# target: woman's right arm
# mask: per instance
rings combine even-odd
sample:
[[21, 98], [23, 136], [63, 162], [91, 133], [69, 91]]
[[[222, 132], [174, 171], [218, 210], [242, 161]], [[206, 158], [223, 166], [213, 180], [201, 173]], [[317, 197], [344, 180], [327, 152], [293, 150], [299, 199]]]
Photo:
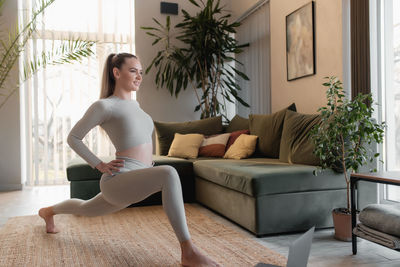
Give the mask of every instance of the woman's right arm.
[[93, 168], [103, 162], [94, 154], [93, 154], [83, 142], [82, 140], [90, 130], [96, 126], [101, 124], [109, 118], [110, 114], [109, 110], [105, 103], [98, 100], [91, 105], [85, 113], [83, 117], [79, 120], [71, 130], [67, 138], [67, 142], [71, 148], [89, 164]]

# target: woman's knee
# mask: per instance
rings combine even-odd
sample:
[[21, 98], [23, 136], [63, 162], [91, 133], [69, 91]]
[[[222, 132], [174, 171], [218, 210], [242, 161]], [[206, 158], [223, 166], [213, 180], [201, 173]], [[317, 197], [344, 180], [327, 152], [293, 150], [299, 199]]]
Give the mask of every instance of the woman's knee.
[[179, 182], [180, 184], [180, 180], [179, 175], [175, 168], [169, 165], [162, 165], [164, 166], [159, 166], [163, 168], [163, 172], [162, 177], [168, 182], [176, 183]]

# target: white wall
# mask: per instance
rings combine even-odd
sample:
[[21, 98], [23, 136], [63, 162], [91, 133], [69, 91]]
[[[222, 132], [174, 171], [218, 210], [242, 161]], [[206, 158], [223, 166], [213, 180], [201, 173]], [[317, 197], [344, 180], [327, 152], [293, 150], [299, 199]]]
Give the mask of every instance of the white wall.
[[228, 4], [232, 15], [232, 19], [233, 21], [237, 19], [241, 16], [248, 10], [261, 1], [259, 0], [231, 0]]
[[309, 0], [270, 0], [270, 7], [271, 51], [271, 92], [272, 113], [286, 107], [294, 102], [296, 103], [297, 111], [301, 113], [317, 113], [318, 108], [326, 105], [326, 88], [322, 85], [326, 80], [322, 77], [336, 75], [341, 81], [343, 76], [343, 60], [342, 53], [343, 49], [342, 38], [342, 0], [314, 0], [315, 12], [315, 52], [316, 74], [314, 75], [291, 81], [287, 81], [286, 50], [286, 28], [285, 19], [287, 15], [304, 5], [310, 2]]
[[[19, 93], [17, 92], [12, 96], [0, 110], [0, 187], [0, 191], [17, 190], [22, 188], [21, 179], [21, 160], [20, 123], [20, 110]], [[3, 35], [17, 22], [18, 12], [17, 5], [17, 1], [6, 1], [3, 7], [3, 11], [1, 17], [0, 29]], [[7, 86], [15, 86], [18, 79], [18, 64], [16, 64], [14, 69], [13, 69], [6, 85]]]

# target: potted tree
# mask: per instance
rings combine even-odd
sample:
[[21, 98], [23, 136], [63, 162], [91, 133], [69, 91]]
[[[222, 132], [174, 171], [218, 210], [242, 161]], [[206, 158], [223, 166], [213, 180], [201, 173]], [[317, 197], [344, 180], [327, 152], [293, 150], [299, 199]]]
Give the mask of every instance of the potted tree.
[[315, 176], [319, 170], [330, 168], [338, 172], [342, 172], [347, 185], [347, 207], [336, 208], [332, 212], [335, 231], [335, 238], [346, 241], [351, 241], [350, 178], [350, 174], [358, 171], [360, 167], [378, 157], [380, 153], [373, 153], [369, 145], [374, 142], [377, 144], [382, 143], [384, 134], [385, 122], [380, 123], [376, 123], [372, 116], [374, 110], [372, 106], [373, 100], [371, 94], [360, 94], [351, 100], [347, 99], [343, 90], [341, 81], [336, 77], [324, 77], [329, 80], [322, 84], [328, 88], [326, 92], [327, 102], [327, 106], [319, 108], [321, 119], [321, 123], [313, 128], [309, 133], [314, 145], [314, 153], [320, 160], [321, 166], [314, 172]]
[[[201, 110], [201, 118], [206, 118], [221, 115], [228, 120], [225, 114], [226, 108], [226, 101], [233, 102], [234, 98], [244, 106], [249, 107], [247, 103], [239, 97], [238, 92], [241, 88], [235, 80], [237, 76], [249, 80], [246, 75], [229, 62], [241, 63], [234, 58], [234, 54], [242, 53], [242, 48], [249, 44], [239, 45], [232, 35], [240, 24], [239, 22], [228, 23], [229, 14], [224, 14], [219, 0], [212, 0], [202, 1], [188, 0], [194, 5], [202, 9], [196, 15], [190, 15], [187, 11], [182, 10], [184, 19], [174, 27], [178, 32], [175, 38], [171, 33], [170, 17], [167, 16], [165, 26], [155, 19], [156, 27], [142, 27], [150, 37], [154, 38], [153, 46], [159, 43], [163, 45], [146, 70], [147, 74], [153, 67], [157, 70], [155, 81], [157, 88], [165, 86], [169, 91], [177, 97], [181, 89], [185, 90], [189, 84], [195, 91], [198, 103], [194, 111]], [[179, 46], [171, 44], [174, 39], [180, 41]]]

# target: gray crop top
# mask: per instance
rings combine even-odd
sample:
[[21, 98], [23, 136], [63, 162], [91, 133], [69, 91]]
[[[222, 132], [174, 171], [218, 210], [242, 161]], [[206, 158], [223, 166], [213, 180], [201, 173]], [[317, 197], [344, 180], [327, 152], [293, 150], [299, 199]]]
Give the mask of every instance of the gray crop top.
[[71, 130], [67, 138], [67, 141], [71, 148], [80, 156], [93, 168], [99, 164], [101, 160], [89, 150], [82, 140], [89, 131], [97, 125], [100, 125], [106, 132], [118, 152], [142, 144], [152, 142], [152, 134], [154, 127], [152, 118], [140, 108], [139, 103], [135, 100], [125, 100], [113, 95], [106, 98], [97, 100], [89, 107], [84, 115], [75, 125]]

